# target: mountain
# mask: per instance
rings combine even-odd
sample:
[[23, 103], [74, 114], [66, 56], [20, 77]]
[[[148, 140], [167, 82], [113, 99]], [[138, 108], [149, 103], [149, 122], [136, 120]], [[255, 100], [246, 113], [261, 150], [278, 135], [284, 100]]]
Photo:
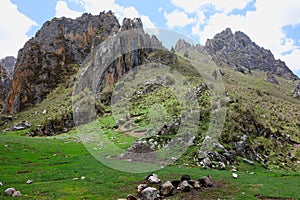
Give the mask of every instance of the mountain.
[[245, 33], [238, 31], [233, 34], [230, 28], [227, 29], [215, 35], [212, 39], [208, 39], [205, 44], [204, 49], [212, 56], [214, 61], [220, 66], [227, 65], [235, 68], [239, 70], [243, 69], [250, 70], [258, 70], [271, 73], [285, 78], [289, 80], [298, 80], [299, 78], [295, 75], [292, 72], [286, 65], [282, 60], [276, 60], [270, 50], [267, 50], [262, 47], [260, 47], [251, 40]]
[[[298, 79], [281, 60], [276, 60], [270, 51], [258, 46], [245, 34], [241, 32], [232, 33], [230, 29], [225, 30], [206, 42], [205, 46], [190, 44], [183, 40], [179, 40], [172, 51], [168, 51], [155, 36], [150, 36], [144, 31], [142, 22], [140, 18], [131, 19], [125, 18], [121, 25], [111, 11], [97, 15], [84, 14], [77, 19], [59, 18], [46, 22], [33, 38], [29, 40], [19, 52], [8, 100], [5, 106], [5, 111], [13, 114], [18, 121], [28, 120], [33, 125], [27, 133], [32, 136], [43, 135], [53, 135], [70, 131], [75, 125], [89, 123], [90, 112], [95, 112], [103, 127], [116, 137], [124, 137], [134, 143], [126, 142], [123, 147], [136, 151], [134, 137], [126, 138], [132, 134], [145, 134], [139, 144], [149, 144], [152, 148], [144, 148], [150, 151], [157, 150], [169, 146], [172, 141], [180, 141], [184, 147], [187, 143], [191, 148], [176, 162], [212, 168], [224, 168], [238, 163], [240, 158], [249, 163], [260, 163], [267, 168], [297, 168], [300, 161], [299, 151], [300, 142], [299, 99], [293, 97], [299, 96], [299, 85], [294, 89]], [[129, 115], [114, 122], [113, 118], [111, 94], [125, 85], [114, 85], [119, 80], [135, 72], [137, 66], [155, 62], [154, 69], [168, 65], [171, 72], [179, 72], [184, 78], [183, 85], [190, 85], [195, 95], [191, 98], [188, 93], [184, 98], [191, 99], [191, 102], [198, 102], [200, 122], [192, 138], [173, 138], [181, 123], [185, 125], [187, 134], [193, 124], [182, 121], [180, 103], [176, 95], [181, 93], [181, 86], [174, 85], [179, 81], [170, 74], [160, 73], [150, 80], [144, 77], [145, 83], [138, 84], [130, 96], [121, 96], [128, 99]], [[213, 149], [204, 156], [198, 152], [203, 141], [211, 138], [207, 133], [212, 114], [226, 108], [227, 109], [224, 127]], [[209, 89], [213, 89], [215, 80], [222, 80], [224, 84], [224, 92], [218, 101], [221, 105], [215, 104], [214, 97]], [[205, 72], [207, 77], [200, 75], [192, 64], [196, 60], [200, 66], [207, 66], [209, 70], [215, 65], [219, 70]], [[164, 116], [168, 122], [154, 128], [159, 132], [151, 135], [151, 129], [144, 128], [151, 122], [160, 121]], [[85, 89], [95, 90], [97, 98], [92, 101]], [[132, 158], [127, 154], [123, 154], [123, 159], [140, 159], [140, 157]], [[193, 118], [193, 112], [185, 113], [187, 118]], [[171, 87], [176, 88], [176, 92], [170, 91]], [[204, 78], [209, 79], [209, 83], [205, 82]], [[76, 103], [76, 110], [71, 106]], [[118, 111], [122, 111], [123, 106], [120, 106]], [[157, 104], [162, 105], [155, 110]], [[74, 118], [78, 112], [80, 117]], [[72, 103], [72, 96], [76, 99]]]

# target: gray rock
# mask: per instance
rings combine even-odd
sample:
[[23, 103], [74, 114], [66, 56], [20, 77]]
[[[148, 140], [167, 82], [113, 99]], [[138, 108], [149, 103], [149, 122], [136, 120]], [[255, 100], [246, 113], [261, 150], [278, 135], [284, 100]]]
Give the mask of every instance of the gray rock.
[[199, 183], [200, 183], [202, 187], [213, 187], [213, 182], [211, 180], [211, 176], [209, 175], [207, 176], [202, 177], [199, 179]]
[[144, 189], [148, 187], [148, 185], [146, 184], [142, 184], [138, 185], [137, 191], [139, 192], [137, 193], [141, 193]]
[[156, 174], [152, 174], [147, 177], [146, 178], [147, 181], [149, 181], [149, 183], [154, 184], [158, 184], [162, 181], [158, 178], [158, 175]]
[[34, 182], [32, 180], [28, 180], [27, 179], [26, 184], [32, 184]]
[[251, 165], [253, 165], [256, 164], [252, 161], [245, 158], [243, 158], [243, 160], [246, 164], [247, 163]]
[[16, 191], [11, 195], [14, 197], [18, 197], [22, 196], [21, 192], [20, 191]]
[[166, 196], [171, 195], [174, 188], [174, 187], [170, 181], [165, 182], [164, 184], [160, 185], [159, 190], [161, 195]]
[[159, 196], [159, 191], [155, 188], [152, 187], [148, 187], [144, 189], [141, 193], [142, 198], [144, 198], [146, 200], [156, 200]]
[[189, 184], [187, 180], [185, 180], [180, 183], [178, 188], [176, 188], [184, 192], [190, 192], [190, 191], [193, 187]]
[[134, 196], [130, 194], [127, 196], [127, 200], [136, 200], [138, 199]]
[[8, 196], [12, 196], [16, 191], [16, 189], [14, 188], [8, 188], [5, 190], [5, 194]]
[[3, 184], [4, 183], [0, 182], [0, 186], [3, 186]]

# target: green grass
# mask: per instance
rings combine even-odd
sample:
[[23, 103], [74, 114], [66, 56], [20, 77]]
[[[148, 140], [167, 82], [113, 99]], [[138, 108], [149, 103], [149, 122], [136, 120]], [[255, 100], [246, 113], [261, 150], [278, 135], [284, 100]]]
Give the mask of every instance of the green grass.
[[[135, 194], [138, 183], [142, 182], [144, 178], [148, 173], [128, 173], [117, 171], [106, 166], [97, 160], [88, 152], [83, 144], [74, 139], [75, 133], [68, 135], [62, 135], [56, 138], [37, 138], [17, 136], [17, 134], [6, 133], [0, 135], [0, 180], [5, 186], [0, 187], [0, 199], [6, 199], [4, 192], [5, 188], [14, 187], [23, 194], [22, 199], [109, 199], [126, 198], [127, 194], [131, 193]], [[266, 171], [258, 165], [254, 166], [250, 166], [242, 162], [239, 166], [239, 178], [235, 180], [231, 176], [231, 172], [227, 171], [210, 170], [206, 170], [195, 167], [191, 168], [174, 166], [170, 166], [155, 172], [164, 181], [169, 180], [178, 179], [184, 174], [189, 174], [192, 178], [196, 179], [208, 174], [212, 174], [213, 179], [221, 186], [204, 192], [199, 191], [197, 199], [215, 199], [219, 198], [226, 199], [255, 199], [255, 195], [277, 198], [299, 198], [300, 194], [299, 188], [300, 174], [296, 172], [281, 171]], [[25, 184], [29, 178], [35, 182], [30, 185]], [[177, 199], [183, 196], [172, 196], [170, 199]], [[82, 175], [87, 178], [81, 180]], [[80, 178], [75, 181], [74, 178]], [[247, 173], [254, 172], [254, 174]]]

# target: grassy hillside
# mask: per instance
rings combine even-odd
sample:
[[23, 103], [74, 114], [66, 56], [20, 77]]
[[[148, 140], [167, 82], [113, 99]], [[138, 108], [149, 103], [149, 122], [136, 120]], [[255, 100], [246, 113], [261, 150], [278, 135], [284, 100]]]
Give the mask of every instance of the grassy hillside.
[[[0, 187], [0, 199], [6, 199], [4, 192], [5, 188], [14, 187], [23, 194], [22, 199], [109, 199], [126, 198], [128, 193], [136, 194], [136, 187], [148, 174], [144, 173], [140, 174], [125, 173], [111, 169], [96, 160], [84, 147], [76, 138], [75, 132], [69, 134], [65, 134], [55, 137], [48, 138], [26, 137], [15, 136], [17, 133], [8, 133], [0, 135], [0, 153], [1, 171], [0, 180], [4, 185]], [[197, 191], [195, 195], [189, 198], [188, 194], [177, 196], [170, 197], [170, 199], [182, 199], [187, 195], [185, 199], [253, 199], [257, 196], [277, 198], [289, 198], [297, 199], [300, 195], [299, 191], [297, 186], [300, 180], [300, 174], [295, 172], [279, 171], [269, 171], [257, 166], [251, 166], [241, 163], [238, 170], [239, 179], [233, 179], [230, 171], [207, 170], [189, 167], [170, 166], [155, 172], [163, 180], [176, 179], [184, 174], [188, 174], [195, 179], [206, 175], [211, 174], [218, 187], [210, 189], [206, 191]], [[28, 179], [35, 181], [29, 185], [25, 184]], [[85, 179], [81, 179], [84, 175]]]
[[[184, 174], [189, 174], [196, 179], [204, 175], [211, 174], [218, 187], [205, 191], [198, 191], [195, 195], [170, 197], [170, 199], [215, 199], [219, 198], [232, 199], [255, 199], [261, 197], [298, 199], [300, 194], [297, 188], [300, 177], [299, 171], [300, 167], [300, 100], [293, 98], [291, 91], [296, 84], [279, 77], [275, 77], [280, 84], [276, 85], [266, 82], [267, 74], [259, 71], [238, 72], [229, 67], [220, 67], [225, 75], [221, 75], [217, 70], [216, 75], [210, 71], [205, 72], [211, 82], [205, 83], [204, 78], [199, 76], [188, 58], [178, 56], [169, 65], [172, 70], [177, 71], [184, 76], [191, 88], [196, 88], [196, 94], [199, 111], [200, 122], [197, 129], [194, 133], [196, 137], [194, 142], [175, 163], [156, 172], [162, 180], [175, 179]], [[178, 99], [172, 90], [166, 87], [151, 85], [150, 91], [138, 96], [140, 91], [150, 88], [144, 86], [138, 87], [129, 102], [130, 107], [129, 111], [131, 123], [120, 123], [113, 117], [109, 97], [97, 101], [98, 123], [90, 123], [79, 128], [70, 130], [71, 126], [66, 128], [66, 124], [71, 123], [73, 82], [71, 80], [56, 89], [42, 102], [27, 110], [13, 116], [13, 121], [1, 127], [0, 142], [0, 180], [4, 185], [0, 193], [0, 199], [4, 197], [4, 188], [13, 187], [21, 191], [23, 195], [22, 199], [111, 199], [124, 198], [130, 193], [136, 193], [137, 184], [143, 180], [147, 173], [136, 174], [117, 171], [106, 166], [94, 158], [91, 154], [92, 144], [88, 149], [81, 142], [78, 135], [100, 130], [104, 131], [102, 141], [109, 141], [110, 146], [99, 151], [101, 156], [108, 152], [114, 152], [116, 147], [122, 150], [126, 150], [142, 134], [146, 133], [151, 123], [163, 120], [170, 124], [175, 116], [179, 116], [182, 110]], [[236, 155], [234, 163], [226, 163], [226, 170], [221, 171], [201, 168], [197, 162], [200, 145], [206, 136], [212, 112], [218, 108], [213, 102], [213, 97], [209, 88], [214, 87], [213, 83], [215, 76], [224, 83], [226, 101], [220, 100], [222, 105], [227, 109], [224, 127], [218, 141], [230, 152]], [[22, 120], [28, 120], [33, 125], [30, 129], [17, 132], [4, 132], [3, 130]], [[158, 143], [156, 150], [160, 148], [174, 136], [173, 132], [166, 135], [156, 136], [151, 135], [141, 137], [146, 140], [155, 139]], [[146, 58], [150, 61], [169, 61], [162, 52], [153, 52]], [[236, 144], [246, 135], [244, 154], [238, 154]], [[237, 165], [239, 176], [238, 180], [231, 178], [231, 165]], [[201, 54], [202, 64], [206, 67], [210, 67], [210, 62], [205, 61], [206, 57]], [[242, 157], [254, 161], [255, 165], [250, 165], [243, 162]], [[49, 133], [36, 131], [51, 126]], [[189, 53], [188, 57], [194, 59], [199, 57], [194, 53]], [[31, 186], [25, 184], [28, 179], [35, 180]], [[29, 135], [42, 136], [52, 135], [50, 137], [29, 137]], [[106, 92], [101, 95], [109, 96], [110, 92]], [[257, 155], [263, 158], [258, 160]], [[221, 154], [220, 150], [214, 150]], [[86, 178], [81, 180], [82, 175]]]

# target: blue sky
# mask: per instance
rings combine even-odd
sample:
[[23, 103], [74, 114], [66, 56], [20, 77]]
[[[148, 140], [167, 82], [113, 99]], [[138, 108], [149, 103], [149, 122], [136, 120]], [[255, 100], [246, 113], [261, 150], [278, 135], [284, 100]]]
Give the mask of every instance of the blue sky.
[[[25, 42], [33, 36], [43, 23], [55, 17], [67, 16], [65, 17], [75, 18], [86, 12], [94, 14], [98, 14], [102, 11], [112, 10], [120, 21], [125, 17], [141, 17], [145, 28], [160, 28], [175, 31], [192, 39], [197, 43], [204, 44], [207, 39], [212, 37], [217, 33], [229, 27], [234, 31], [243, 31], [254, 41], [259, 45], [271, 50], [277, 59], [283, 60], [293, 72], [300, 76], [300, 0], [294, 0], [277, 1], [271, 0], [166, 0], [58, 0], [1, 0], [0, 36], [0, 58], [10, 55], [17, 56], [17, 51], [22, 48]], [[165, 41], [168, 37], [163, 31], [158, 36]]]

